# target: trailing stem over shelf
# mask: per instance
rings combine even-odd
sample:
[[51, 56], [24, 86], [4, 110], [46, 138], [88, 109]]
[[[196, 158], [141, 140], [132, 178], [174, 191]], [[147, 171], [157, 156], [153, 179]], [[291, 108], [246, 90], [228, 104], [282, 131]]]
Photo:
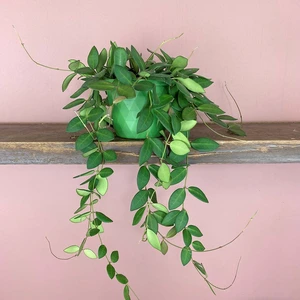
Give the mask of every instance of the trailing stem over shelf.
[[[195, 136], [201, 136], [212, 137], [220, 143], [221, 147], [213, 152], [206, 153], [192, 152], [189, 161], [191, 164], [207, 163], [300, 163], [300, 122], [293, 123], [246, 123], [243, 127], [247, 133], [247, 137], [235, 137], [236, 139], [229, 139], [217, 135], [204, 126], [199, 124], [194, 131]], [[31, 124], [0, 124], [0, 164], [85, 164], [85, 159], [73, 149], [76, 136], [65, 132], [66, 124], [41, 123], [35, 123]], [[137, 164], [139, 151], [143, 141], [135, 140], [131, 141], [119, 139], [111, 142], [104, 143], [106, 149], [115, 149], [118, 155], [118, 164]], [[214, 125], [210, 126], [223, 135], [228, 135], [225, 131]]]

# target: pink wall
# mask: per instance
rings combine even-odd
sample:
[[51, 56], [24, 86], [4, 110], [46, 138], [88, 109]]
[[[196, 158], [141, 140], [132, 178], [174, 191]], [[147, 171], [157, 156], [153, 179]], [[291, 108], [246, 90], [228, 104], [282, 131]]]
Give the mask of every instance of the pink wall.
[[[299, 16], [300, 2], [296, 0], [212, 1], [153, 1], [149, 4], [141, 1], [57, 1], [11, 0], [0, 3], [1, 62], [0, 75], [1, 122], [66, 122], [73, 113], [60, 110], [68, 101], [68, 92], [61, 94], [61, 82], [66, 74], [41, 68], [31, 62], [22, 49], [10, 24], [16, 26], [30, 52], [36, 60], [52, 66], [66, 67], [68, 58], [84, 58], [93, 44], [99, 47], [108, 46], [110, 38], [122, 45], [134, 44], [139, 49], [154, 48], [163, 40], [185, 31], [184, 37], [164, 47], [175, 55], [179, 53], [188, 56], [195, 47], [199, 47], [191, 59], [191, 66], [200, 66], [203, 74], [214, 79], [215, 85], [209, 89], [208, 95], [229, 113], [236, 113], [235, 107], [224, 91], [225, 80], [239, 103], [246, 121], [299, 121], [300, 108], [298, 74], [300, 67]], [[218, 293], [218, 299], [243, 300], [300, 299], [300, 267], [298, 235], [299, 222], [299, 165], [205, 165], [193, 166], [190, 183], [199, 181], [211, 202], [207, 206], [191, 199], [189, 206], [194, 212], [193, 218], [204, 232], [204, 243], [209, 248], [224, 243], [237, 234], [254, 212], [260, 211], [243, 236], [232, 245], [217, 252], [198, 255], [209, 272], [210, 279], [221, 286], [230, 283], [238, 258], [243, 256], [237, 281], [230, 290]], [[62, 256], [63, 248], [81, 239], [85, 229], [67, 222], [78, 200], [74, 192], [77, 182], [70, 178], [83, 170], [85, 166], [0, 166], [0, 184], [2, 204], [0, 210], [0, 299], [13, 300], [80, 299], [84, 298], [120, 299], [120, 285], [106, 277], [103, 261], [94, 262], [83, 257], [67, 262], [57, 261], [49, 254], [44, 235], [51, 239], [55, 252]], [[141, 232], [130, 226], [132, 214], [128, 212], [137, 166], [118, 166], [110, 186], [121, 182], [121, 188], [110, 190], [103, 204], [104, 210], [111, 214], [116, 222], [108, 227], [112, 234], [103, 236], [112, 249], [119, 248], [121, 257], [119, 266], [127, 275], [142, 300], [159, 299], [215, 299], [191, 267], [184, 268], [180, 265], [178, 251], [172, 250], [165, 258], [145, 244], [138, 244]], [[111, 202], [118, 202], [118, 211], [111, 206]], [[114, 240], [114, 235], [120, 235], [119, 240]]]

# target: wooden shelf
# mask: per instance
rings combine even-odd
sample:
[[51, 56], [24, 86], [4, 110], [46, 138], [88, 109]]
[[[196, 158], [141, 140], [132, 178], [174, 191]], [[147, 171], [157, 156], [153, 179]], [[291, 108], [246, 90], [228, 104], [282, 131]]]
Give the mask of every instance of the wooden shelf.
[[[201, 163], [231, 163], [235, 164], [246, 163], [300, 163], [300, 122], [294, 123], [252, 123], [244, 124], [243, 129], [247, 132], [247, 137], [240, 138], [240, 141], [224, 138], [217, 135], [204, 126], [199, 124], [193, 132], [192, 137], [211, 137], [218, 141], [222, 146], [216, 151], [208, 153], [191, 152], [189, 162], [194, 164]], [[0, 124], [0, 164], [84, 164], [85, 160], [80, 154], [74, 150], [74, 144], [76, 136], [65, 132], [66, 124], [40, 124], [36, 123], [32, 124], [15, 124]], [[117, 164], [136, 164], [138, 161], [138, 153], [143, 141], [137, 140], [125, 140], [119, 139], [112, 142], [104, 143], [104, 149], [114, 149], [118, 154], [118, 159]], [[221, 134], [227, 134], [221, 127], [211, 126]], [[238, 136], [230, 135], [232, 137], [239, 138]]]

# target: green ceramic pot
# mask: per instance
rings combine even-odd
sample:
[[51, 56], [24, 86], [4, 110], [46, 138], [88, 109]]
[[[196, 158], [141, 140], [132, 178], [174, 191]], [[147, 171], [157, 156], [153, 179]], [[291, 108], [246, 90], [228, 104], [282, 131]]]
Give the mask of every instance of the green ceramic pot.
[[[159, 137], [162, 129], [161, 125], [156, 118], [155, 118], [153, 123], [149, 129], [141, 133], [137, 133], [137, 126], [138, 120], [137, 116], [147, 102], [148, 92], [136, 91], [136, 98], [126, 99], [118, 103], [113, 105], [112, 114], [113, 122], [113, 126], [115, 130], [117, 136], [128, 139], [144, 139], [148, 136], [149, 137]], [[155, 81], [157, 82], [152, 81], [156, 86], [156, 91], [159, 97], [160, 96], [167, 93], [167, 87], [164, 83]]]

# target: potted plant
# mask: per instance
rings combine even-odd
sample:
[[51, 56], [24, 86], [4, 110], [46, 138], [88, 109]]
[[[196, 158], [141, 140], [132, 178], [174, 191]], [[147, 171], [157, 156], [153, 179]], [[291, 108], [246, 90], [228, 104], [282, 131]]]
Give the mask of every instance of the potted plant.
[[[110, 252], [101, 239], [105, 227], [109, 232], [109, 224], [113, 219], [102, 212], [98, 200], [106, 195], [110, 177], [114, 171], [108, 164], [117, 160], [117, 153], [113, 150], [106, 150], [103, 144], [117, 138], [144, 139], [139, 154], [139, 170], [137, 174], [137, 188], [129, 205], [133, 215], [132, 225], [141, 227], [142, 240], [164, 255], [168, 253], [168, 246], [180, 248], [179, 258], [183, 266], [192, 264], [212, 290], [217, 287], [208, 281], [206, 271], [203, 265], [197, 261], [196, 253], [206, 251], [201, 241], [202, 232], [189, 218], [189, 214], [184, 205], [188, 194], [206, 204], [208, 200], [205, 194], [199, 187], [188, 185], [189, 155], [191, 151], [207, 152], [216, 150], [219, 146], [217, 142], [209, 138], [201, 136], [195, 139], [190, 139], [190, 133], [197, 124], [197, 117], [204, 121], [203, 117], [237, 135], [245, 135], [239, 124], [235, 123], [236, 119], [228, 115], [217, 105], [206, 97], [204, 90], [214, 82], [197, 74], [198, 68], [188, 67], [188, 58], [181, 56], [172, 57], [161, 48], [162, 44], [145, 59], [134, 46], [123, 48], [112, 42], [108, 51], [104, 47], [100, 52], [94, 45], [87, 56], [87, 65], [79, 60], [71, 59], [68, 66], [71, 73], [63, 80], [62, 88], [64, 92], [73, 78], [77, 78], [82, 81], [81, 87], [71, 95], [72, 100], [64, 109], [76, 108], [76, 115], [67, 125], [67, 132], [79, 133], [74, 146], [87, 160], [87, 172], [74, 177], [82, 177], [83, 181], [76, 191], [79, 197], [78, 207], [70, 221], [75, 223], [88, 222], [87, 234], [80, 243], [67, 247], [64, 251], [78, 257], [82, 252], [88, 257], [94, 259], [107, 259], [107, 275], [124, 285], [124, 299], [130, 299], [132, 290], [125, 275], [118, 272], [116, 266], [119, 259], [118, 251]], [[85, 248], [86, 240], [99, 236], [99, 246], [97, 250]], [[160, 189], [166, 189], [176, 186], [167, 200], [162, 203], [158, 193]], [[182, 243], [178, 245], [169, 240], [178, 235], [182, 237]]]

